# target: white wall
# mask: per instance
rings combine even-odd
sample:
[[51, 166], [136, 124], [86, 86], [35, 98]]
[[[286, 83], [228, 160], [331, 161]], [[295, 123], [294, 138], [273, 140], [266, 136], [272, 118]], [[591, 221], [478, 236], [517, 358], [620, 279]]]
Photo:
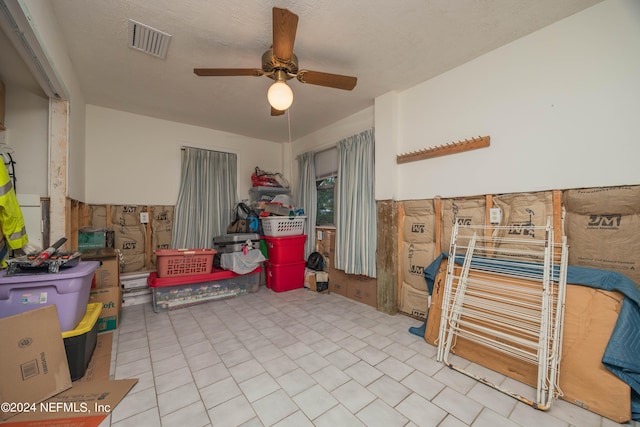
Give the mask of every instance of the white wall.
[[174, 205], [177, 199], [180, 175], [180, 145], [236, 153], [238, 157], [238, 191], [240, 199], [246, 199], [251, 185], [250, 175], [257, 166], [266, 171], [282, 171], [283, 148], [282, 144], [265, 141], [205, 128], [178, 123], [91, 105], [86, 106], [86, 135], [87, 139], [86, 156], [86, 202], [94, 204], [131, 204]]
[[[491, 147], [458, 154], [398, 165], [396, 199], [424, 199], [439, 195], [445, 197], [614, 185], [639, 184], [640, 132], [640, 2], [636, 0], [607, 0], [586, 10], [485, 55], [475, 60], [399, 94], [397, 100], [397, 110], [389, 112], [390, 117], [380, 118], [376, 113], [376, 144], [396, 145], [399, 154], [476, 136], [491, 135]], [[393, 165], [377, 162], [376, 181], [391, 176]]]
[[7, 143], [15, 152], [11, 155], [16, 163], [15, 167], [16, 175], [16, 191], [21, 194], [33, 194], [45, 198], [48, 194], [48, 142], [47, 138], [48, 132], [48, 99], [34, 94], [17, 85], [6, 85], [6, 111], [5, 122], [7, 129], [5, 137]]
[[68, 184], [67, 189], [68, 196], [74, 199], [83, 201], [85, 197], [85, 104], [84, 95], [80, 87], [78, 79], [63, 42], [58, 24], [49, 2], [37, 0], [23, 0], [30, 15], [30, 20], [43, 48], [52, 62], [56, 74], [66, 88], [69, 104], [69, 136], [67, 169], [68, 173], [67, 180]]

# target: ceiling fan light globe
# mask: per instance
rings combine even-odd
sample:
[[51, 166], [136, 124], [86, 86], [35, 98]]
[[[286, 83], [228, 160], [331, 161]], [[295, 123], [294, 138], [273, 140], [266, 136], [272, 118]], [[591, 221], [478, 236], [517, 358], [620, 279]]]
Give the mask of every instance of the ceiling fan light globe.
[[274, 109], [282, 111], [288, 109], [291, 105], [293, 101], [293, 93], [290, 87], [284, 82], [280, 81], [275, 81], [270, 87], [267, 94], [267, 97], [270, 104]]

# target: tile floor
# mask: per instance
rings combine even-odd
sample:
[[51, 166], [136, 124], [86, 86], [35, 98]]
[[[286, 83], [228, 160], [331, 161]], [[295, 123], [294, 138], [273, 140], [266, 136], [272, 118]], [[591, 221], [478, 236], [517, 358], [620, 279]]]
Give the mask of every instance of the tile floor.
[[[175, 427], [224, 426], [326, 426], [330, 427], [353, 426], [426, 426], [454, 427], [545, 426], [612, 427], [618, 424], [561, 400], [556, 401], [549, 412], [538, 411], [435, 361], [436, 348], [407, 331], [410, 326], [420, 326], [420, 322], [403, 315], [389, 316], [367, 306], [336, 294], [319, 294], [303, 289], [276, 293], [262, 286], [257, 293], [168, 312], [154, 313], [149, 304], [123, 308], [121, 327], [115, 332], [111, 371], [113, 379], [138, 378], [138, 383], [100, 427], [151, 426]], [[533, 389], [459, 358], [456, 363], [524, 395], [531, 394]], [[640, 423], [630, 422], [629, 426], [640, 427]]]

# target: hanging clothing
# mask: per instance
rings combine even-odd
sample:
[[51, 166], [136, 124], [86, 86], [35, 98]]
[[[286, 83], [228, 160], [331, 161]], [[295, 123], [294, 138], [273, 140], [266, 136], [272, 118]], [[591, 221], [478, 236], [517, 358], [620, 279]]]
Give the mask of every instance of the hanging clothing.
[[26, 230], [23, 216], [15, 193], [12, 181], [3, 162], [0, 162], [0, 226], [2, 233], [0, 244], [0, 260], [4, 258], [9, 249], [19, 249], [28, 243], [28, 237]]

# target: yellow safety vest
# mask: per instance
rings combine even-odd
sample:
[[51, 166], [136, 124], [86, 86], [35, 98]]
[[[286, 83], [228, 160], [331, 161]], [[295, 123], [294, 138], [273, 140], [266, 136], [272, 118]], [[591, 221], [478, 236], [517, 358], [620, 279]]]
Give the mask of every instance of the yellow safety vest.
[[13, 187], [13, 184], [7, 171], [6, 167], [0, 156], [0, 226], [2, 233], [2, 241], [0, 244], [0, 253], [4, 252], [5, 248], [5, 242], [8, 247], [12, 249], [19, 249], [28, 243], [28, 237], [26, 230], [23, 216]]

